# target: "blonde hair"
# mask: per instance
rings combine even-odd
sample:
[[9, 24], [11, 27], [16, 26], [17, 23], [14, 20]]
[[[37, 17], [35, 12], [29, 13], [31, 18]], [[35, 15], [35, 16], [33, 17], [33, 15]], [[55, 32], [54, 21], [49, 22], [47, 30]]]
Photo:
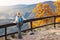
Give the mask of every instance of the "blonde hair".
[[17, 13], [17, 16], [20, 16], [18, 17], [22, 16], [21, 12], [19, 10]]

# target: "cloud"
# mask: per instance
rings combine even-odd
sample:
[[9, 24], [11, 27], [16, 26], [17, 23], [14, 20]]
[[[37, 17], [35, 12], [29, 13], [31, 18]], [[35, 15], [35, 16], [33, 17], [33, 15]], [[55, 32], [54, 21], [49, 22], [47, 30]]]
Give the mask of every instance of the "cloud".
[[0, 0], [0, 6], [7, 6], [19, 4], [25, 4], [30, 5], [28, 4], [33, 4], [46, 1], [57, 1], [55, 0]]

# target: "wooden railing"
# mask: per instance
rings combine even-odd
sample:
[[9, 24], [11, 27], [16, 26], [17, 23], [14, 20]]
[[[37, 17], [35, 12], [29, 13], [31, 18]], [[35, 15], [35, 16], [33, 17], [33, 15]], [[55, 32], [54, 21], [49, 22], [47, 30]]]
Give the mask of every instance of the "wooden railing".
[[[31, 30], [32, 31], [34, 29], [47, 26], [54, 24], [54, 28], [56, 28], [56, 24], [60, 24], [60, 22], [58, 23], [56, 23], [56, 17], [60, 17], [60, 15], [56, 15], [58, 16], [51, 16], [47, 17], [37, 18], [25, 20], [24, 19], [23, 24], [29, 22], [30, 22], [31, 26], [31, 28], [24, 30], [21, 31], [23, 32], [24, 31]], [[49, 24], [43, 25], [38, 27], [32, 28], [32, 22], [34, 21], [46, 19], [48, 18], [53, 18], [54, 20], [54, 22]], [[11, 27], [16, 25], [18, 23], [8, 23], [10, 24], [6, 24], [0, 25], [0, 29], [3, 28], [5, 28], [5, 35], [1, 35], [0, 37], [5, 37], [5, 40], [7, 40], [7, 36], [9, 35], [19, 33], [17, 32], [7, 34], [7, 27]]]

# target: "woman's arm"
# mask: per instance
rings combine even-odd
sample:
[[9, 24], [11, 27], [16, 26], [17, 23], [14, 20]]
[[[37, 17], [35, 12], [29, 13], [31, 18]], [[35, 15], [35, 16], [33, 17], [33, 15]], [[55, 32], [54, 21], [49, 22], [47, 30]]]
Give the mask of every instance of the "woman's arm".
[[27, 20], [23, 17], [22, 15], [23, 20]]
[[15, 21], [12, 23], [17, 23], [18, 21], [18, 17], [16, 15]]

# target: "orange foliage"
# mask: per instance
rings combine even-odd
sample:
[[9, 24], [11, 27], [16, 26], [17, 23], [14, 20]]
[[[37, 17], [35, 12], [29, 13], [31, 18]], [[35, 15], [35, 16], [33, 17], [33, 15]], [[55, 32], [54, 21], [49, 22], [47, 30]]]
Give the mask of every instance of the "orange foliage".
[[[56, 15], [60, 15], [60, 2], [55, 2], [54, 4], [56, 7], [55, 11]], [[57, 17], [56, 20], [56, 22], [60, 22], [60, 17]]]
[[43, 7], [44, 5], [45, 14], [48, 16], [53, 16], [54, 15], [49, 5], [50, 4], [44, 4]]
[[40, 8], [42, 7], [42, 4], [41, 3], [38, 3], [34, 9], [32, 11], [33, 13], [37, 13], [38, 10], [42, 11], [41, 10]]
[[[36, 13], [35, 18], [45, 17], [43, 16], [45, 16], [44, 12], [42, 8], [42, 4], [40, 3], [38, 3], [35, 8], [34, 8], [32, 12]], [[32, 24], [33, 28], [37, 27], [38, 26], [42, 25], [47, 22], [44, 20], [40, 20], [38, 21], [34, 21]]]
[[[38, 3], [34, 9], [33, 8], [32, 13], [33, 13], [37, 14], [35, 16], [35, 18], [38, 18], [48, 16], [54, 16], [55, 15], [51, 9], [49, 5], [50, 4], [44, 4]], [[32, 22], [32, 27], [34, 28], [38, 26], [40, 26], [47, 23], [48, 21], [48, 23], [51, 22], [49, 23], [53, 22], [53, 18], [47, 18], [49, 19], [40, 20]], [[55, 11], [56, 15], [60, 15], [60, 2], [55, 2], [54, 4], [56, 7]], [[60, 17], [57, 17], [56, 20], [56, 22], [60, 22]], [[43, 5], [44, 9], [42, 7]]]
[[[45, 13], [46, 16], [53, 16], [54, 15], [53, 12], [50, 7], [49, 4], [43, 4]], [[52, 22], [52, 18], [48, 18], [50, 19], [47, 19], [47, 22]]]

